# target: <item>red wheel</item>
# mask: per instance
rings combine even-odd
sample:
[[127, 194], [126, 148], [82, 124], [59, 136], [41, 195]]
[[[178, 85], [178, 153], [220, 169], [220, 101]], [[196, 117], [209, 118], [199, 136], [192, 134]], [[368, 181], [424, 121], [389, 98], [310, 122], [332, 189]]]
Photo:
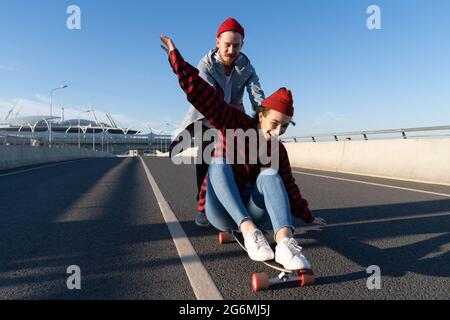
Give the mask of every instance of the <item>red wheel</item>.
[[268, 289], [270, 286], [270, 280], [268, 274], [264, 273], [256, 273], [252, 274], [252, 291], [255, 292], [262, 291]]
[[231, 233], [227, 232], [220, 232], [219, 235], [219, 242], [220, 244], [224, 244], [232, 242], [234, 239], [233, 235]]
[[311, 271], [299, 271], [298, 274], [299, 280], [298, 278], [299, 284], [302, 288], [303, 287], [307, 286], [312, 285], [315, 283], [315, 276], [313, 272]]

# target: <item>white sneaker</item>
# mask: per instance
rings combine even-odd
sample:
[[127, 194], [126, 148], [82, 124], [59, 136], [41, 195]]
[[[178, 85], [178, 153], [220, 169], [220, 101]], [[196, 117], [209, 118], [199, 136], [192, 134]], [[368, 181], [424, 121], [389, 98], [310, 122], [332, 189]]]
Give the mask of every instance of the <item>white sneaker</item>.
[[311, 264], [307, 259], [302, 253], [302, 249], [294, 238], [285, 238], [276, 246], [275, 261], [283, 266], [286, 270], [294, 270], [311, 269]]
[[274, 260], [274, 252], [265, 238], [263, 234], [260, 230], [256, 229], [254, 232], [250, 233], [245, 237], [244, 242], [246, 248], [249, 256], [252, 260], [261, 262], [264, 261]]

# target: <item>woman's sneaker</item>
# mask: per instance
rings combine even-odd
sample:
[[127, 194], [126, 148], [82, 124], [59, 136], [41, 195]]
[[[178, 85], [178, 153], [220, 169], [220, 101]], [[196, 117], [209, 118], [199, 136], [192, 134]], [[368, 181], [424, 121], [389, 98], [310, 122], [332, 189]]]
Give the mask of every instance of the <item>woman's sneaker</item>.
[[272, 249], [261, 231], [256, 229], [247, 235], [244, 239], [244, 243], [250, 258], [255, 261], [261, 261], [259, 262], [265, 261], [274, 260], [274, 253]]
[[209, 227], [210, 225], [210, 224], [207, 218], [206, 214], [205, 214], [201, 212], [197, 212], [195, 218], [195, 222], [197, 226], [202, 227]]
[[294, 238], [285, 238], [276, 246], [275, 261], [283, 266], [286, 270], [294, 270], [311, 269], [311, 264], [302, 253], [302, 249]]

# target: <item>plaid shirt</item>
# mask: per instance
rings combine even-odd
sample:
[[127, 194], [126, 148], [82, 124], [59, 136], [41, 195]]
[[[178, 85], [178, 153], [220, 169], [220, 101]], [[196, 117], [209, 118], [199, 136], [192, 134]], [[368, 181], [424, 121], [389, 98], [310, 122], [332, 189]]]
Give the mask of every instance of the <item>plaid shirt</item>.
[[[173, 50], [169, 56], [169, 60], [174, 72], [177, 76], [181, 87], [186, 94], [188, 100], [215, 128], [221, 132], [214, 153], [214, 157], [226, 157], [227, 149], [227, 142], [226, 129], [241, 129], [245, 131], [251, 129], [257, 130], [258, 124], [257, 120], [233, 108], [225, 103], [220, 93], [199, 76], [199, 71], [185, 61], [178, 50]], [[293, 176], [287, 152], [284, 146], [279, 142], [279, 167], [278, 172], [284, 184], [289, 197], [292, 215], [303, 220], [307, 223], [311, 223], [314, 219], [309, 209], [307, 201], [302, 196]], [[246, 139], [245, 146], [245, 151], [240, 141], [234, 141], [234, 146], [235, 160], [237, 154], [244, 155], [246, 160], [244, 164], [232, 164], [234, 178], [241, 193], [245, 188], [254, 186], [262, 168], [269, 165], [263, 166], [258, 160], [256, 164], [250, 164], [248, 152], [249, 150], [248, 139]], [[207, 181], [208, 177], [206, 176], [202, 186], [199, 198], [198, 211], [205, 212]], [[266, 150], [270, 151], [270, 147]]]

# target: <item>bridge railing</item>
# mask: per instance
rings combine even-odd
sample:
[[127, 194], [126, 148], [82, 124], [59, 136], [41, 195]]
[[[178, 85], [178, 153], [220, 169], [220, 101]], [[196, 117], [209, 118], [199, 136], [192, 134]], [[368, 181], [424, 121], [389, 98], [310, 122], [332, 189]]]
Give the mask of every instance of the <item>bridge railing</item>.
[[[151, 153], [156, 153], [156, 149], [165, 153], [168, 149], [171, 142], [171, 135], [156, 135], [152, 137], [145, 135], [136, 135], [120, 136], [106, 135], [103, 137], [96, 135], [93, 140], [91, 135], [72, 136], [54, 135], [51, 148], [68, 148], [89, 149], [98, 150], [115, 153], [117, 152], [122, 153], [130, 149], [146, 150]], [[0, 146], [28, 146], [40, 148], [50, 148], [47, 137], [28, 134], [30, 135], [8, 134], [0, 133]]]
[[16, 136], [10, 135], [0, 134], [0, 145], [3, 146], [25, 146], [25, 145], [38, 147], [39, 146], [43, 146], [45, 142], [44, 139], [35, 137], [26, 137]]
[[408, 133], [419, 132], [442, 131], [449, 131], [448, 137], [450, 134], [450, 125], [446, 125], [444, 126], [423, 127], [411, 128], [388, 129], [386, 130], [364, 131], [348, 132], [332, 133], [318, 134], [314, 134], [303, 136], [282, 138], [282, 142], [301, 142], [307, 140], [317, 142], [319, 138], [330, 138], [336, 141], [345, 140], [352, 140], [354, 137], [366, 140], [369, 140], [369, 136], [377, 135], [375, 136], [379, 137], [382, 135], [393, 134], [398, 134], [398, 137], [402, 137], [404, 139], [408, 139]]

